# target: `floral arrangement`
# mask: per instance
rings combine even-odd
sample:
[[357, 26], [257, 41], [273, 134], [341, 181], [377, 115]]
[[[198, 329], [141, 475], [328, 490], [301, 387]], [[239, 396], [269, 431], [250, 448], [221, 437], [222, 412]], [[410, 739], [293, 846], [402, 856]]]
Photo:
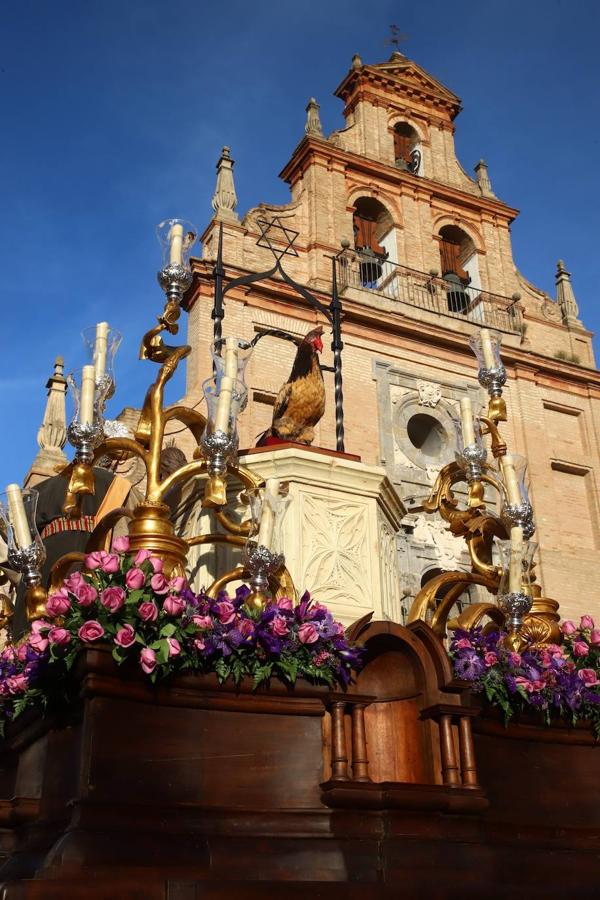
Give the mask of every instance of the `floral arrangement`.
[[252, 677], [255, 687], [274, 677], [292, 686], [299, 677], [318, 683], [346, 688], [352, 680], [352, 672], [360, 667], [362, 650], [352, 647], [344, 637], [344, 627], [333, 619], [328, 610], [305, 594], [295, 607], [289, 598], [276, 599], [259, 612], [245, 605], [250, 591], [245, 587], [238, 588], [234, 598], [222, 591], [216, 599], [194, 594], [183, 577], [166, 578], [161, 559], [144, 550], [129, 554], [129, 538], [115, 539], [111, 552], [95, 552], [86, 556], [83, 571], [69, 574], [60, 589], [48, 597], [46, 607], [48, 618], [33, 621], [30, 633], [15, 646], [6, 646], [0, 654], [0, 725], [35, 704], [47, 705], [48, 699], [66, 679], [81, 649], [101, 643], [112, 646], [112, 654], [118, 665], [132, 658], [152, 682], [177, 672], [215, 673], [221, 683], [231, 678], [237, 686], [244, 677]]
[[472, 682], [474, 691], [484, 693], [490, 703], [503, 709], [506, 724], [516, 713], [527, 710], [541, 710], [548, 725], [554, 717], [560, 717], [573, 724], [582, 719], [590, 721], [596, 735], [600, 740], [600, 630], [589, 615], [583, 615], [578, 627], [571, 621], [562, 622], [563, 643], [529, 647], [521, 653], [512, 652], [501, 644], [504, 633], [496, 631], [485, 633], [480, 627], [469, 630], [456, 629], [449, 650], [455, 673], [459, 678]]

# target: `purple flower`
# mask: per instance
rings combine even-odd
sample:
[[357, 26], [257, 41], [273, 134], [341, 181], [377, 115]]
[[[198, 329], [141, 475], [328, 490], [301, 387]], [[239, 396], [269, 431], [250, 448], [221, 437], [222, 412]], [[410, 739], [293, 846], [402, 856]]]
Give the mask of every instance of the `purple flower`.
[[485, 671], [485, 664], [474, 652], [465, 654], [454, 661], [454, 668], [458, 677], [465, 680], [473, 681], [478, 679]]

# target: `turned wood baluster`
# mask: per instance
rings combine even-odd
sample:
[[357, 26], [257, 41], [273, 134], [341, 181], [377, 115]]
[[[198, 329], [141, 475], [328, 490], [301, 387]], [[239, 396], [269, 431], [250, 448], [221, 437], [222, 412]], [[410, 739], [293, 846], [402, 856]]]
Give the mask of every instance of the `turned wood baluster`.
[[352, 759], [353, 781], [366, 782], [371, 780], [368, 773], [368, 761], [366, 739], [364, 715], [365, 703], [357, 703], [352, 706]]
[[450, 715], [442, 715], [439, 721], [442, 769], [443, 783], [451, 785], [460, 785], [460, 780], [459, 769], [455, 749], [452, 731], [452, 720]]
[[345, 714], [346, 702], [333, 702], [331, 709], [331, 721], [332, 725], [331, 746], [332, 758], [331, 756], [332, 780], [339, 780], [344, 781], [349, 780], [348, 771], [348, 761], [346, 744], [345, 725]]
[[476, 764], [470, 717], [462, 716], [459, 720], [459, 736], [462, 776], [463, 785], [468, 786], [478, 786]]

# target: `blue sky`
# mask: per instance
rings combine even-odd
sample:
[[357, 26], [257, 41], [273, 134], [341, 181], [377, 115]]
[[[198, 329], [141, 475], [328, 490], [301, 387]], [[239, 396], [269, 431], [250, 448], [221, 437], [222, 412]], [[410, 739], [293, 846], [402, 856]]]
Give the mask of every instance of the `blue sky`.
[[83, 364], [80, 329], [104, 318], [125, 334], [117, 365], [118, 390], [111, 409], [140, 404], [154, 367], [136, 361], [139, 338], [163, 302], [154, 278], [160, 255], [153, 228], [164, 217], [181, 215], [203, 228], [209, 219], [216, 161], [223, 143], [232, 147], [240, 212], [261, 201], [285, 203], [289, 191], [277, 176], [303, 132], [306, 99], [317, 96], [326, 132], [342, 125], [342, 104], [331, 95], [357, 51], [366, 63], [385, 60], [393, 49], [384, 45], [392, 22], [410, 36], [400, 49], [462, 97], [464, 110], [457, 120], [458, 157], [469, 172], [480, 157], [486, 158], [496, 194], [523, 211], [512, 229], [515, 261], [528, 278], [553, 295], [556, 259], [566, 259], [586, 326], [598, 331], [600, 318], [594, 293], [599, 280], [600, 140], [598, 39], [600, 6], [592, 0], [404, 2], [342, 0], [278, 2], [267, 0], [189, 3], [179, 0], [23, 1], [3, 8], [0, 38], [0, 98], [4, 128], [0, 144], [2, 299], [0, 382], [3, 435], [0, 457], [4, 483], [23, 477], [37, 449], [35, 437], [43, 413], [46, 383], [55, 355], [64, 354], [68, 371]]

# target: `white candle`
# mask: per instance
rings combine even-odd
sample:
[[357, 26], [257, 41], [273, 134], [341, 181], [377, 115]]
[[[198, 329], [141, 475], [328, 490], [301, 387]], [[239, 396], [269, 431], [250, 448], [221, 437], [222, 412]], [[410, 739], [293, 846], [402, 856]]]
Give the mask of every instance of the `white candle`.
[[521, 495], [513, 457], [510, 455], [506, 455], [500, 458], [505, 487], [506, 489], [508, 504], [517, 506], [521, 504]]
[[82, 375], [79, 421], [81, 425], [91, 425], [94, 421], [95, 374], [94, 365], [83, 366]]
[[94, 355], [95, 378], [97, 383], [104, 375], [106, 370], [107, 344], [109, 326], [107, 322], [101, 322], [96, 325], [96, 333]]
[[32, 540], [20, 486], [17, 484], [9, 484], [6, 489], [9, 511], [9, 515], [15, 538], [19, 549], [30, 546], [33, 543]]
[[259, 531], [257, 539], [258, 544], [270, 549], [272, 543], [274, 527], [274, 511], [269, 499], [278, 497], [280, 486], [280, 480], [276, 478], [269, 478], [266, 482], [263, 498]]
[[169, 234], [170, 248], [170, 265], [182, 265], [183, 234], [183, 225], [179, 224], [172, 224]]
[[221, 381], [215, 417], [215, 431], [221, 431], [228, 434], [229, 430], [229, 419], [234, 381], [230, 377], [224, 376]]
[[481, 340], [482, 352], [486, 369], [491, 369], [495, 367], [495, 362], [490, 333], [488, 329], [482, 328], [480, 333], [481, 335]]
[[460, 401], [461, 427], [464, 447], [475, 444], [475, 436], [471, 401], [469, 397], [463, 397]]
[[237, 380], [238, 366], [238, 359], [237, 338], [228, 337], [225, 342], [225, 370], [224, 374], [235, 382]]
[[521, 591], [522, 581], [523, 536], [523, 529], [519, 526], [515, 526], [511, 528], [510, 537], [510, 552], [509, 575], [509, 593], [517, 593]]

